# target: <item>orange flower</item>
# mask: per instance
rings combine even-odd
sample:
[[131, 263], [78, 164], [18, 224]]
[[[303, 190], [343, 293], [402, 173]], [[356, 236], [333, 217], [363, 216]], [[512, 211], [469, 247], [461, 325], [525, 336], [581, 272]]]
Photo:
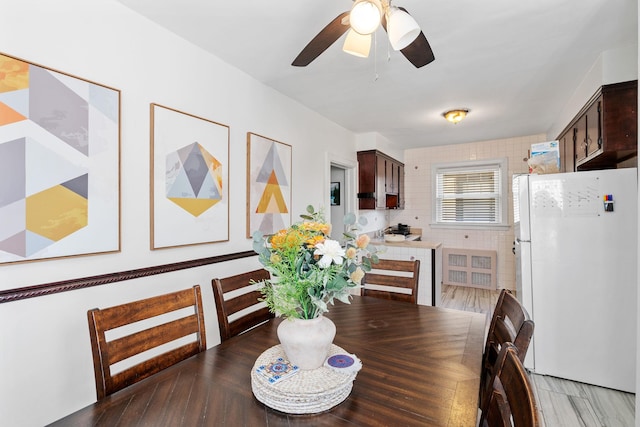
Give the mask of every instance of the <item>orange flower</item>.
[[312, 238], [307, 239], [306, 243], [309, 248], [311, 248], [315, 247], [318, 243], [322, 243], [326, 240], [324, 235], [317, 235], [315, 236], [310, 237]]
[[286, 250], [296, 248], [302, 245], [306, 238], [300, 231], [296, 230], [280, 230], [279, 232], [272, 236], [270, 242], [273, 250]]
[[355, 259], [355, 258], [357, 254], [357, 250], [353, 247], [349, 247], [346, 251], [346, 257], [349, 259]]
[[307, 221], [300, 224], [300, 229], [307, 231], [314, 232], [319, 232], [325, 235], [329, 234], [331, 228], [329, 224], [309, 221]]
[[358, 248], [363, 249], [367, 247], [370, 241], [370, 237], [366, 234], [362, 234], [358, 236], [356, 240], [356, 244]]
[[271, 237], [270, 242], [272, 246], [273, 249], [277, 249], [283, 246], [285, 240], [286, 238], [287, 232], [288, 231], [283, 229], [279, 231]]
[[358, 285], [361, 283], [362, 278], [363, 278], [365, 273], [364, 272], [360, 267], [357, 267], [355, 271], [351, 273], [350, 277], [353, 282]]

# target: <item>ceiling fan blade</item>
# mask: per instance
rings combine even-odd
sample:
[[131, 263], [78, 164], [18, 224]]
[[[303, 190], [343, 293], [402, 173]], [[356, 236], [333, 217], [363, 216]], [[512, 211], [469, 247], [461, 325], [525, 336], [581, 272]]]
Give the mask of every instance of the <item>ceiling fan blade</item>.
[[[431, 48], [423, 32], [421, 31], [417, 38], [410, 44], [400, 51], [417, 69], [428, 64], [434, 61], [435, 57]], [[387, 26], [386, 17], [383, 15], [382, 24], [386, 32]], [[401, 10], [408, 14], [410, 13], [403, 7], [397, 7]]]
[[293, 66], [306, 66], [314, 60], [343, 35], [350, 27], [348, 24], [348, 20], [344, 19], [349, 16], [349, 11], [346, 11], [338, 16], [320, 31], [307, 45], [299, 54], [292, 63]]
[[436, 59], [431, 48], [423, 32], [421, 32], [414, 42], [400, 51], [416, 68], [419, 68], [430, 63]]

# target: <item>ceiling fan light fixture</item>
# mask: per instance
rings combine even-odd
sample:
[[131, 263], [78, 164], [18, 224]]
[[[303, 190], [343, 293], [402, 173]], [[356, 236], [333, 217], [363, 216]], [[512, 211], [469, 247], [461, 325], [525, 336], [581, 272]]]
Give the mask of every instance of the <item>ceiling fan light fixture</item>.
[[463, 120], [469, 112], [469, 109], [455, 109], [444, 112], [443, 114], [442, 114], [445, 119], [450, 122], [456, 124]]
[[369, 55], [371, 44], [371, 34], [364, 35], [359, 33], [352, 29], [349, 29], [345, 41], [343, 45], [343, 51], [352, 55], [365, 58]]
[[393, 49], [397, 51], [403, 49], [413, 42], [419, 35], [421, 30], [415, 19], [401, 9], [392, 6], [388, 8], [387, 17], [387, 29], [390, 43]]
[[379, 26], [382, 18], [382, 6], [379, 0], [356, 0], [351, 10], [349, 17], [350, 26], [355, 31], [362, 35], [372, 34]]

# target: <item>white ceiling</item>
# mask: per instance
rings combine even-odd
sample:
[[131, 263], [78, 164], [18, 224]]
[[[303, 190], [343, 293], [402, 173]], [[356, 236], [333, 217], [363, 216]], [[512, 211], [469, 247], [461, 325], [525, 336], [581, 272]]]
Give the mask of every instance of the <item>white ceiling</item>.
[[[376, 31], [377, 46], [366, 60], [341, 52], [344, 36], [307, 67], [292, 67], [291, 62], [310, 40], [329, 22], [353, 4], [349, 0], [118, 0], [123, 4], [331, 120], [356, 133], [376, 132], [390, 140], [397, 149], [486, 140], [547, 133], [582, 79], [603, 51], [637, 44], [637, 0], [466, 0], [450, 1], [394, 0], [393, 4], [407, 9], [420, 25], [435, 54], [435, 61], [417, 70], [400, 53], [390, 50], [383, 29]], [[444, 110], [463, 106], [472, 110], [466, 120], [456, 125], [446, 122], [441, 115]]]

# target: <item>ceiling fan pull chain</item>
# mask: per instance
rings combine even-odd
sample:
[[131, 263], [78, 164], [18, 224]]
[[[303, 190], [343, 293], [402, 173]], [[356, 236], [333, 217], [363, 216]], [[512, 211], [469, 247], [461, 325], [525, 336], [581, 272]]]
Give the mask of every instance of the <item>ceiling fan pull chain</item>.
[[377, 37], [376, 33], [373, 34], [374, 52], [374, 82], [378, 81], [379, 76], [377, 70]]

